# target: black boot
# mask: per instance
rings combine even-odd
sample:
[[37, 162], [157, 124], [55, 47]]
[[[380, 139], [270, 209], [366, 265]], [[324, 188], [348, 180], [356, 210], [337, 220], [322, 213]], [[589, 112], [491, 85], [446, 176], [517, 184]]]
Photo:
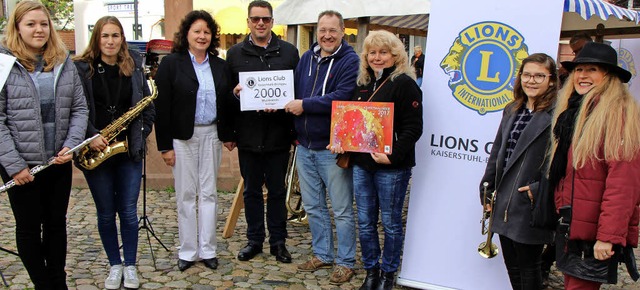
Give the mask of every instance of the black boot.
[[381, 272], [380, 281], [377, 290], [392, 290], [394, 284], [395, 272]]
[[372, 269], [365, 270], [367, 271], [366, 277], [362, 285], [359, 289], [360, 290], [376, 290], [380, 282], [380, 272], [379, 268], [374, 268]]

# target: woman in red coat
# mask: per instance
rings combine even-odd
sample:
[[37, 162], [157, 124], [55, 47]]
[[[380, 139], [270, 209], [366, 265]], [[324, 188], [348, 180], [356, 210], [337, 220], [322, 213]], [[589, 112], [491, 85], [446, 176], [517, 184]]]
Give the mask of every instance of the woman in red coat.
[[640, 108], [629, 92], [626, 83], [631, 79], [631, 73], [617, 66], [617, 55], [614, 49], [608, 45], [600, 43], [588, 43], [573, 61], [561, 63], [571, 73], [559, 97], [554, 117], [552, 159], [549, 175], [550, 183], [555, 190], [555, 204], [561, 215], [560, 227], [556, 236], [558, 267], [565, 275], [565, 289], [598, 289], [602, 283], [614, 283], [618, 273], [609, 272], [609, 264], [615, 270], [623, 252], [628, 253], [632, 247], [637, 247], [640, 197]]

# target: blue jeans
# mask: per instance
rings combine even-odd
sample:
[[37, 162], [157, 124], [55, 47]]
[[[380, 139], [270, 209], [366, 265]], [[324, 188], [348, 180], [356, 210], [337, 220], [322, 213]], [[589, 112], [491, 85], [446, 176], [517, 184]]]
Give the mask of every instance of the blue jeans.
[[335, 263], [352, 269], [355, 263], [356, 242], [355, 225], [353, 210], [353, 194], [352, 173], [350, 169], [342, 169], [336, 165], [336, 156], [328, 150], [312, 150], [300, 145], [297, 148], [297, 167], [303, 204], [308, 216], [309, 225], [312, 236], [312, 247], [315, 256], [325, 263], [334, 263], [334, 243], [331, 219], [326, 200], [328, 194], [335, 219], [338, 247]]
[[138, 238], [138, 227], [137, 204], [140, 188], [142, 169], [142, 162], [135, 162], [130, 159], [126, 152], [112, 157], [92, 170], [83, 170], [86, 179], [96, 206], [98, 227], [101, 240], [109, 261], [110, 265], [119, 265], [123, 263], [120, 257], [116, 219], [117, 212], [120, 222], [120, 231], [122, 240], [124, 261], [124, 266], [135, 265], [136, 261]]
[[[404, 237], [402, 215], [404, 202], [409, 180], [411, 176], [411, 169], [402, 169], [367, 171], [362, 167], [355, 165], [353, 171], [353, 182], [356, 189], [355, 198], [357, 207], [359, 236], [362, 254], [363, 268], [367, 269], [379, 268], [385, 272], [396, 272], [399, 266]], [[384, 233], [384, 247], [381, 252], [378, 231], [378, 216], [380, 212]], [[382, 258], [382, 263], [380, 266], [380, 258]]]

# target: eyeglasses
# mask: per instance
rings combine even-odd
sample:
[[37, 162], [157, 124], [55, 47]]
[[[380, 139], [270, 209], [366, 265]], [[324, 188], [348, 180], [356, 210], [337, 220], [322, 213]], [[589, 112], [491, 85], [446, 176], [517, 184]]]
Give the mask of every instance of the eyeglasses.
[[270, 24], [273, 18], [271, 17], [261, 17], [255, 16], [253, 17], [249, 17], [250, 21], [255, 24], [259, 23], [261, 19], [264, 24]]
[[339, 32], [339, 30], [335, 29], [328, 29], [328, 30], [323, 28], [318, 30], [317, 31], [319, 35], [324, 35], [328, 34], [334, 36], [338, 34]]
[[551, 76], [553, 75], [549, 74], [534, 74], [524, 73], [522, 74], [521, 75], [521, 81], [524, 82], [529, 82], [533, 77], [533, 81], [536, 83], [540, 83], [544, 81], [546, 77]]

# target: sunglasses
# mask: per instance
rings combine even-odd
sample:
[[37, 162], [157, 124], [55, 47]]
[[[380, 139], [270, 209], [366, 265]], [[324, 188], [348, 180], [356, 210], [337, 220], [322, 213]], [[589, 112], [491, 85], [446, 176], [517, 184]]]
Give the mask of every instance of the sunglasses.
[[270, 24], [273, 18], [271, 17], [259, 17], [255, 16], [253, 17], [249, 17], [250, 21], [255, 24], [259, 23], [259, 22], [261, 19], [264, 24]]

